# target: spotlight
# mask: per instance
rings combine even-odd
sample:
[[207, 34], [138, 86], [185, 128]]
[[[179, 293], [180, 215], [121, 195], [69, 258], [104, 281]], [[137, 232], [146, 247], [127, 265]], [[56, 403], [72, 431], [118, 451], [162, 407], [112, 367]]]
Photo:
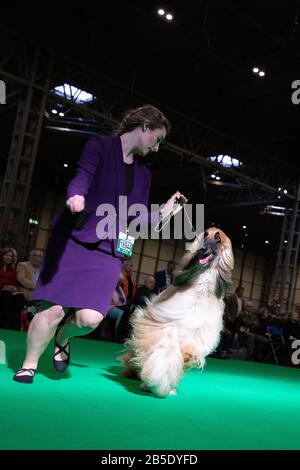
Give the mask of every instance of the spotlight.
[[258, 75], [261, 77], [264, 77], [265, 76], [265, 72], [263, 71], [259, 71]]
[[220, 181], [221, 177], [220, 179], [220, 176], [216, 176], [216, 178], [215, 179], [219, 181]]
[[167, 14], [166, 17], [167, 20], [170, 21], [173, 19], [173, 15], [171, 14]]
[[59, 112], [59, 115], [60, 117], [64, 117], [64, 113], [63, 112]]
[[260, 70], [256, 67], [254, 67], [253, 70], [253, 72], [257, 74], [259, 71]]
[[270, 241], [269, 240], [265, 240], [265, 244], [269, 245], [270, 243]]
[[68, 164], [66, 163], [65, 163], [62, 165], [66, 168], [68, 168]]
[[55, 109], [53, 109], [50, 111], [54, 114], [57, 114], [59, 112]]
[[163, 9], [159, 9], [158, 12], [159, 15], [162, 16], [166, 13], [165, 12]]
[[213, 174], [212, 173], [211, 178], [215, 179], [217, 177], [215, 176], [217, 175]]
[[32, 218], [29, 219], [29, 224], [32, 225], [38, 225], [39, 223], [40, 222], [36, 219]]
[[245, 225], [244, 224], [242, 228], [244, 229], [247, 229], [247, 226]]

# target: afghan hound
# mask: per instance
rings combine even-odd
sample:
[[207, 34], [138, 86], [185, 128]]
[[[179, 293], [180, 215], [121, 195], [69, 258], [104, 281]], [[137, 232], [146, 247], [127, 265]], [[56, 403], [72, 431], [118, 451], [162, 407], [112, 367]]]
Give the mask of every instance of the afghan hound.
[[131, 320], [132, 330], [132, 336], [125, 342], [126, 353], [120, 358], [125, 367], [124, 376], [130, 378], [139, 378], [142, 382], [142, 388], [150, 390], [156, 397], [164, 397], [176, 393], [176, 388], [185, 369], [195, 366], [203, 368], [205, 364], [205, 358], [217, 347], [223, 326], [223, 319], [224, 305], [223, 298], [231, 283], [231, 272], [234, 266], [234, 262], [231, 241], [220, 229], [214, 227], [208, 229], [195, 239], [181, 260], [178, 269], [175, 274], [174, 284], [150, 300], [144, 308], [139, 307], [133, 312]]

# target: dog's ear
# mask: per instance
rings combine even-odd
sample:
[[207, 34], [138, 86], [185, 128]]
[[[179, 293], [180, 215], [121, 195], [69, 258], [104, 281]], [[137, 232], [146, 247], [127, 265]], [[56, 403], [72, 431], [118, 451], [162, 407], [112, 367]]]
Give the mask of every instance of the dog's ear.
[[229, 238], [225, 236], [222, 240], [222, 249], [221, 256], [218, 263], [219, 267], [218, 271], [219, 273], [217, 285], [216, 289], [217, 289], [216, 293], [217, 297], [223, 297], [227, 291], [228, 291], [232, 284], [231, 273], [234, 267], [234, 259], [231, 242]]
[[221, 270], [226, 272], [230, 272], [233, 270], [234, 266], [234, 259], [232, 247], [230, 239], [226, 236], [225, 239], [222, 243], [222, 253], [219, 262], [220, 268]]

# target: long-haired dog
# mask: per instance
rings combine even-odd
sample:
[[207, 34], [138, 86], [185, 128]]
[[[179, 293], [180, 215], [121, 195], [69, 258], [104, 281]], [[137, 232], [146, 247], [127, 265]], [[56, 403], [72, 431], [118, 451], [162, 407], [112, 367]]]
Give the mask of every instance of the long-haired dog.
[[127, 352], [120, 358], [125, 366], [124, 377], [139, 378], [142, 382], [142, 387], [150, 390], [155, 396], [164, 397], [170, 394], [174, 394], [185, 369], [193, 366], [204, 367], [205, 363], [205, 357], [213, 351], [218, 344], [223, 325], [222, 319], [224, 310], [223, 296], [231, 283], [231, 272], [234, 266], [233, 252], [230, 239], [219, 228], [210, 228], [197, 237], [183, 257], [175, 276], [174, 284], [148, 302], [144, 308], [138, 307], [134, 312], [131, 319], [132, 329], [132, 336], [126, 343]]

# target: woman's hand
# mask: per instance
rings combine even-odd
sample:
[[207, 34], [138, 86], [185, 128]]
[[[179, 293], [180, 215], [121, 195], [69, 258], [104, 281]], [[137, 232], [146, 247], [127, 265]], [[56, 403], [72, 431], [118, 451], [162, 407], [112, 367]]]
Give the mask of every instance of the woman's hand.
[[67, 208], [68, 207], [71, 211], [72, 213], [81, 212], [85, 207], [85, 200], [84, 196], [79, 195], [75, 195], [71, 197], [66, 201]]
[[163, 218], [165, 217], [172, 212], [172, 216], [176, 215], [180, 210], [182, 210], [183, 206], [188, 200], [183, 194], [178, 191], [176, 193], [172, 195], [168, 201], [166, 202], [161, 210], [161, 213]]

